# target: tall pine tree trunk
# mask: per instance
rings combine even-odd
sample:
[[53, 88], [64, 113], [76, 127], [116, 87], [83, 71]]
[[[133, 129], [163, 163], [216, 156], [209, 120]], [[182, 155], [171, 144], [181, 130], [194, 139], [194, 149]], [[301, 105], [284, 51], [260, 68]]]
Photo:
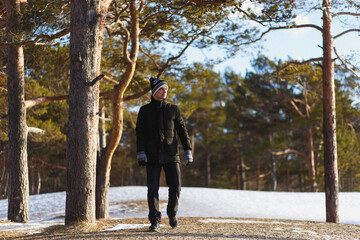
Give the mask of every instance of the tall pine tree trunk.
[[131, 47], [129, 52], [127, 49], [129, 42], [125, 40], [124, 49], [124, 59], [126, 63], [125, 71], [119, 84], [115, 85], [114, 89], [113, 106], [113, 110], [112, 129], [109, 143], [106, 148], [101, 150], [100, 162], [98, 163], [96, 192], [96, 218], [106, 218], [109, 216], [108, 209], [108, 198], [110, 183], [110, 179], [111, 161], [114, 153], [121, 139], [123, 130], [123, 115], [124, 105], [123, 96], [134, 75], [139, 51], [139, 36], [140, 32], [138, 11], [135, 0], [131, 0], [129, 5], [130, 17], [131, 15], [130, 31], [126, 33], [130, 36]]
[[98, 106], [98, 84], [91, 84], [91, 81], [96, 77], [98, 69], [99, 53], [99, 38], [100, 34], [99, 27], [101, 20], [99, 1], [93, 0], [86, 1], [74, 0], [71, 5], [70, 48], [70, 79], [69, 102], [69, 128], [67, 136], [67, 178], [65, 223], [70, 224], [82, 221], [90, 223], [95, 223], [96, 219], [95, 214], [95, 170], [97, 147], [97, 132], [98, 120], [97, 116]]
[[325, 179], [326, 209], [326, 222], [339, 223], [338, 208], [338, 183], [337, 160], [336, 128], [335, 100], [334, 79], [334, 65], [332, 57], [333, 45], [332, 31], [331, 2], [330, 0], [323, 0], [323, 110], [324, 132], [324, 157]]
[[[8, 77], [7, 81], [8, 93], [8, 135], [9, 139], [8, 164], [9, 175], [8, 196], [8, 219], [17, 222], [29, 222], [29, 189], [28, 170], [27, 147], [27, 134], [26, 117], [25, 96], [24, 89], [25, 85], [24, 76], [24, 58], [22, 46], [10, 46], [8, 49]], [[7, 32], [9, 35], [9, 42], [15, 42], [22, 39], [19, 39], [21, 28], [20, 15], [20, 0], [9, 0], [7, 3]]]
[[106, 148], [102, 148], [101, 150], [100, 148], [100, 156], [97, 163], [96, 182], [96, 218], [99, 219], [105, 219], [109, 218], [108, 204], [109, 198], [110, 176], [110, 175], [106, 172], [110, 173], [110, 168], [107, 172], [106, 160]]

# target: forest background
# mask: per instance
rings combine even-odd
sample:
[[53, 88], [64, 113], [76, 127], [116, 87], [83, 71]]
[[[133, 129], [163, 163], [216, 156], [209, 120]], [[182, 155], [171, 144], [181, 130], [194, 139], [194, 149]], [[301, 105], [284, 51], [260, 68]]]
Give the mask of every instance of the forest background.
[[[282, 71], [278, 70], [292, 61], [272, 59], [260, 54], [252, 60], [252, 70], [242, 74], [235, 69], [228, 68], [222, 72], [213, 70], [220, 61], [190, 62], [177, 57], [161, 76], [170, 86], [168, 101], [179, 104], [192, 139], [195, 163], [189, 168], [183, 168], [183, 185], [254, 190], [301, 191], [324, 191], [324, 179], [322, 117], [322, 70], [319, 62], [290, 66]], [[48, 44], [28, 44], [24, 45], [25, 67], [26, 99], [35, 99], [41, 96], [59, 96], [51, 101], [27, 109], [27, 125], [37, 130], [28, 133], [28, 163], [31, 194], [64, 191], [66, 187], [66, 136], [68, 129], [68, 104], [65, 98], [69, 91], [70, 61], [69, 36], [67, 35]], [[360, 191], [359, 105], [354, 104], [358, 90], [358, 79], [336, 60], [335, 70], [339, 185], [340, 191]], [[112, 186], [146, 185], [145, 169], [138, 166], [136, 160], [135, 128], [137, 108], [149, 101], [149, 94], [125, 102], [123, 135], [113, 157], [110, 182]], [[143, 50], [139, 54], [135, 75], [125, 95], [132, 95], [149, 86], [148, 77], [160, 74], [161, 68], [153, 63], [162, 58], [170, 59], [177, 50], [173, 45], [184, 46], [180, 39], [171, 39], [181, 33], [174, 31], [169, 36], [158, 30], [152, 37], [150, 33], [143, 40]], [[116, 0], [109, 8], [108, 26], [104, 32], [101, 71], [105, 76], [100, 83], [100, 90], [103, 94], [111, 90], [121, 79], [125, 63], [122, 55], [123, 46], [112, 22], [120, 12]], [[6, 68], [7, 60], [6, 47], [1, 47], [0, 63], [1, 68], [0, 83], [0, 142], [0, 198], [7, 198], [7, 111]], [[45, 10], [38, 10], [34, 4], [30, 10], [44, 13], [33, 24], [25, 25], [28, 35], [41, 32], [50, 34], [67, 27], [69, 23], [69, 2], [56, 0], [54, 6], [46, 5]], [[104, 137], [111, 131], [112, 103], [105, 94], [100, 99], [100, 110], [99, 139], [110, 141]], [[226, 49], [229, 58], [236, 53], [260, 46], [244, 44], [244, 46], [234, 44]], [[216, 41], [199, 41], [196, 46], [200, 49], [215, 43], [222, 47], [227, 40], [218, 37]], [[230, 36], [235, 29], [225, 29]], [[169, 24], [163, 28], [175, 28]], [[149, 56], [150, 49], [154, 54]]]

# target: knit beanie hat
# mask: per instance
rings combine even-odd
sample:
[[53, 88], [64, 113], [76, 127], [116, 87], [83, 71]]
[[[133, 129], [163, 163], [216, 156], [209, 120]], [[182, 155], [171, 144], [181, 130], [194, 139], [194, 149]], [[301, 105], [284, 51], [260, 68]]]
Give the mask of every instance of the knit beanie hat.
[[163, 80], [158, 78], [152, 77], [150, 79], [150, 83], [152, 94], [153, 97], [160, 88], [165, 86], [168, 87], [167, 83]]

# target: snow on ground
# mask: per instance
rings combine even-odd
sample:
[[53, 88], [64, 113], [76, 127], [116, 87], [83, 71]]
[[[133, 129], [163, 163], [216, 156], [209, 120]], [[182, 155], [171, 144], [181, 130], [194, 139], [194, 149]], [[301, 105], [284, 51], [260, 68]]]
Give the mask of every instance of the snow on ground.
[[[319, 221], [324, 222], [326, 217], [325, 210], [325, 193], [319, 193], [271, 192], [259, 191], [248, 191], [221, 189], [205, 188], [191, 188], [183, 187], [181, 192], [179, 206], [178, 217], [201, 217], [210, 218], [206, 221], [216, 221], [211, 217], [224, 217], [281, 219]], [[11, 231], [16, 230], [20, 231], [31, 230], [36, 232], [39, 229], [54, 225], [64, 224], [65, 206], [66, 195], [65, 192], [52, 193], [30, 196], [30, 223], [25, 224], [13, 223], [0, 223], [0, 231]], [[126, 202], [146, 200], [147, 192], [146, 187], [136, 186], [129, 186], [125, 187], [114, 187], [110, 188], [109, 197], [109, 212], [111, 218], [147, 218], [147, 210], [139, 208], [135, 206], [130, 208], [122, 203]], [[339, 193], [339, 213], [340, 223], [360, 225], [360, 192], [354, 192], [352, 193]], [[0, 219], [7, 220], [7, 199], [0, 200]], [[160, 200], [167, 200], [168, 191], [166, 187], [161, 187], [159, 193]], [[126, 224], [115, 226], [115, 229], [140, 227], [144, 226], [130, 226]], [[161, 204], [162, 217], [166, 217], [166, 204]], [[230, 219], [223, 220], [224, 221], [235, 221]]]

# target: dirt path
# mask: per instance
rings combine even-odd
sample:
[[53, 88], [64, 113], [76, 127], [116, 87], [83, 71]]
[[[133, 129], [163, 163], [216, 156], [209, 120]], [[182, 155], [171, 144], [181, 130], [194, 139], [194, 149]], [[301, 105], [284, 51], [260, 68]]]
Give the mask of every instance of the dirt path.
[[[287, 239], [298, 240], [307, 239], [311, 240], [316, 239], [360, 240], [360, 225], [355, 225], [335, 224], [327, 223], [299, 221], [260, 219], [228, 218], [179, 218], [180, 227], [174, 229], [170, 228], [167, 221], [167, 218], [163, 218], [160, 233], [151, 233], [147, 231], [149, 225], [147, 219], [127, 219], [99, 221], [96, 226], [90, 228], [87, 226], [78, 226], [74, 228], [67, 228], [63, 226], [57, 226], [46, 229], [41, 233], [34, 233], [8, 232], [0, 231], [0, 239], [18, 239], [22, 240], [45, 239], [112, 239], [110, 240], [119, 239], [268, 239], [272, 240], [279, 239]], [[108, 229], [119, 224], [135, 224], [141, 228], [114, 230], [112, 231]], [[102, 230], [107, 229], [107, 231]]]

